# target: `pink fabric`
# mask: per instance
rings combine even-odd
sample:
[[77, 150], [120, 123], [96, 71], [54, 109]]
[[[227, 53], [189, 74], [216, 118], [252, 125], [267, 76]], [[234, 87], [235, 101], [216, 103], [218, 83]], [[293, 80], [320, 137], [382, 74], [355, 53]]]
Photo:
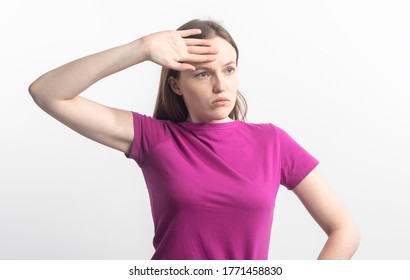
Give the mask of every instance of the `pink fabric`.
[[289, 189], [295, 188], [314, 168], [319, 162], [308, 153], [281, 129], [271, 124], [252, 124], [239, 121], [217, 124], [174, 123], [169, 121], [162, 121], [133, 112], [135, 135], [131, 151], [126, 156], [135, 160], [142, 169], [149, 194], [155, 230], [153, 242], [155, 252], [151, 259], [242, 259], [267, 259], [276, 194], [281, 183]]

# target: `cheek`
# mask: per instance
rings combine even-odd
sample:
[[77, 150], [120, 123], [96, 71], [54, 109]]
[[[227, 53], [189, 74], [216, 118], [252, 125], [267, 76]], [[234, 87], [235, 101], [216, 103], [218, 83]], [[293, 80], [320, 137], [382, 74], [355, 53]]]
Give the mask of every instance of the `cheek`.
[[194, 82], [193, 81], [185, 83], [181, 86], [182, 94], [183, 94], [185, 98], [194, 99], [198, 100], [208, 92], [209, 92], [210, 87], [209, 83], [202, 81], [198, 82]]
[[198, 88], [198, 83], [193, 80], [192, 78], [181, 76], [179, 81], [179, 85], [181, 90], [183, 94], [189, 94], [194, 91]]
[[238, 86], [238, 80], [237, 75], [235, 75], [230, 77], [229, 76], [226, 80], [226, 83], [232, 88], [237, 88]]

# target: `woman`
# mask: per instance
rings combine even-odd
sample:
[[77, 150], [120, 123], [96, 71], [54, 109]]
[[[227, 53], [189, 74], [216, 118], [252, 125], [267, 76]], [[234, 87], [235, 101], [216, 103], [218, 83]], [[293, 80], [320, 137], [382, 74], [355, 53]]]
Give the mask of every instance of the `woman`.
[[[211, 21], [193, 20], [183, 25], [176, 31], [164, 31], [144, 36], [130, 43], [76, 60], [46, 73], [30, 85], [29, 92], [37, 104], [50, 115], [86, 137], [125, 153], [127, 157], [134, 159], [142, 169], [149, 193], [155, 229], [154, 244], [155, 252], [151, 259], [267, 259], [275, 199], [280, 183], [294, 192], [329, 237], [317, 259], [350, 259], [358, 247], [359, 239], [358, 231], [351, 217], [342, 204], [322, 179], [317, 170], [318, 161], [306, 151], [281, 129], [271, 124], [251, 124], [243, 121], [246, 114], [246, 103], [237, 88], [238, 48], [228, 32], [218, 23]], [[100, 79], [147, 60], [163, 66], [154, 118], [99, 104], [78, 95]]]

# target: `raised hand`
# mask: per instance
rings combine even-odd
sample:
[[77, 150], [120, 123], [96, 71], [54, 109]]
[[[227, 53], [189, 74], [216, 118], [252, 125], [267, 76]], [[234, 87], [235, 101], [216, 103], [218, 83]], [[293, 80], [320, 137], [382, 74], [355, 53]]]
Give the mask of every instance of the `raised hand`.
[[142, 44], [148, 60], [165, 67], [179, 71], [192, 70], [196, 70], [192, 63], [199, 63], [214, 61], [218, 52], [216, 48], [212, 47], [210, 41], [205, 39], [184, 38], [192, 35], [201, 34], [201, 29], [189, 29], [191, 30], [169, 31], [164, 31], [155, 33], [142, 37]]

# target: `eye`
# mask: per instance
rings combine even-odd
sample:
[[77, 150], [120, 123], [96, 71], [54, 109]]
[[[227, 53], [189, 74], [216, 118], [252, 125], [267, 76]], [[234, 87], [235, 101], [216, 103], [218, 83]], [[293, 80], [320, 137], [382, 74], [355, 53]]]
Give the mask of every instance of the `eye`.
[[233, 73], [236, 69], [235, 68], [230, 66], [230, 68], [229, 66], [226, 70], [226, 72], [229, 74]]
[[201, 72], [195, 75], [196, 77], [201, 78], [205, 78], [210, 75], [208, 74], [210, 73], [208, 73], [204, 71], [205, 72]]

